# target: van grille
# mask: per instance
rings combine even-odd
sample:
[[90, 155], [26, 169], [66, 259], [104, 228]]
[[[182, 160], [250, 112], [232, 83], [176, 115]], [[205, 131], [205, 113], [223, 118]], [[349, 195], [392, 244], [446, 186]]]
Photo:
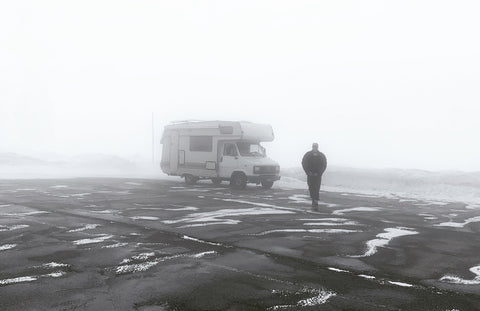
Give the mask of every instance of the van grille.
[[258, 174], [275, 174], [277, 173], [277, 169], [276, 166], [258, 166], [258, 168], [256, 172]]

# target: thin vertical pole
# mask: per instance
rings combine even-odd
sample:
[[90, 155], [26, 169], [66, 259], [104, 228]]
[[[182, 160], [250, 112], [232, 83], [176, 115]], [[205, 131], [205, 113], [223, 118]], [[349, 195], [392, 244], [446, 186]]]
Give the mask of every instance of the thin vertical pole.
[[152, 131], [152, 165], [154, 165], [154, 144], [155, 140], [154, 129], [154, 112], [152, 111], [151, 125]]

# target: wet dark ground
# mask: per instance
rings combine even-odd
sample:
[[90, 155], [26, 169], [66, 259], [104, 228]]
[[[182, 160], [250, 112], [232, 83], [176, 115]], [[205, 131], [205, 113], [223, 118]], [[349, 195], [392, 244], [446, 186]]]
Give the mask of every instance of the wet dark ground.
[[226, 185], [215, 186], [206, 182], [187, 188], [180, 181], [96, 178], [91, 179], [35, 180], [0, 180], [0, 310], [480, 310], [480, 218], [480, 208], [459, 202], [444, 203], [328, 192], [322, 192], [320, 209], [312, 210], [304, 190], [262, 189], [251, 185], [245, 191], [233, 191]]

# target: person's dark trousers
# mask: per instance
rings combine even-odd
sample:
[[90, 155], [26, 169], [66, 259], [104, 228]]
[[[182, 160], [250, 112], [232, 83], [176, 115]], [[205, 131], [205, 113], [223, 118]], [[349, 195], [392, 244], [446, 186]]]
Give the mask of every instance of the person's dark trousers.
[[319, 199], [319, 194], [322, 178], [321, 174], [317, 176], [307, 176], [307, 182], [309, 189], [310, 196], [312, 200], [318, 201]]

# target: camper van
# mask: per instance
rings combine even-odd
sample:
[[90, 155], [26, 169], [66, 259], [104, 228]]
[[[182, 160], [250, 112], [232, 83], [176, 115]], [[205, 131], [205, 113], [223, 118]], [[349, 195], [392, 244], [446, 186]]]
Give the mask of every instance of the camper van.
[[161, 142], [163, 146], [161, 164], [162, 171], [169, 175], [184, 177], [186, 185], [194, 184], [201, 179], [209, 179], [215, 184], [219, 184], [223, 181], [229, 181], [232, 187], [238, 189], [244, 189], [247, 183], [261, 184], [263, 188], [268, 189], [272, 187], [275, 181], [280, 179], [280, 168], [278, 163], [267, 157], [265, 148], [260, 143], [273, 141], [274, 135], [272, 127], [269, 125], [246, 122], [220, 121], [185, 121], [175, 123], [165, 126]]

